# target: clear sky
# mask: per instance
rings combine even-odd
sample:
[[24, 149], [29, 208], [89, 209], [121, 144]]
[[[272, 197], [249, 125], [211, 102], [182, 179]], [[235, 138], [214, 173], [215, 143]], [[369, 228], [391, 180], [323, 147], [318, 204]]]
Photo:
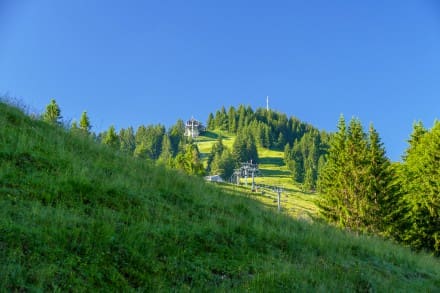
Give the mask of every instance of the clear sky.
[[78, 119], [84, 109], [88, 112], [95, 131], [101, 131], [113, 124], [117, 128], [160, 123], [169, 126], [179, 119], [197, 118], [205, 122], [207, 115], [223, 106], [250, 105], [254, 108], [265, 107], [266, 96], [270, 97], [270, 107], [329, 131], [334, 131], [341, 112], [348, 119], [355, 115], [367, 126], [371, 121], [379, 132], [391, 159], [400, 160], [414, 121], [421, 120], [429, 129], [440, 113], [440, 1], [424, 0], [351, 1], [341, 0], [239, 1], [189, 0], [173, 1], [21, 0], [0, 0], [0, 93], [20, 99], [34, 111], [41, 113], [52, 97], [56, 99], [65, 119]]

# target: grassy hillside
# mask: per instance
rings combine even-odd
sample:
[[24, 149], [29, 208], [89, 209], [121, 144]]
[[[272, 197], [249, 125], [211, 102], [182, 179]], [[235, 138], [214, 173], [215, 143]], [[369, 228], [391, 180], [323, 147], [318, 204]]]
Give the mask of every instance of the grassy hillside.
[[0, 291], [90, 291], [98, 289], [105, 291], [168, 291], [173, 290], [260, 291], [436, 291], [440, 286], [440, 265], [438, 260], [426, 255], [412, 254], [409, 250], [375, 239], [354, 236], [323, 225], [294, 220], [234, 190], [226, 191], [205, 183], [201, 180], [117, 154], [81, 135], [72, 136], [62, 129], [29, 118], [16, 109], [0, 102]]
[[[299, 187], [294, 184], [292, 177], [291, 172], [284, 163], [284, 154], [282, 151], [270, 150], [259, 147], [258, 150], [260, 159], [259, 162], [260, 175], [255, 180], [256, 184], [266, 186], [277, 186], [283, 188], [281, 200], [281, 205], [284, 213], [286, 213], [297, 218], [305, 218], [309, 219], [317, 215], [317, 207], [315, 203], [318, 196], [313, 193], [305, 193], [301, 191]], [[209, 131], [196, 139], [202, 158], [206, 158], [210, 152], [213, 144], [217, 141], [218, 137], [222, 135], [224, 145], [232, 151], [232, 146], [236, 136], [216, 131]], [[277, 193], [266, 188], [255, 193], [249, 193], [249, 195], [269, 206], [277, 208]], [[251, 180], [249, 178], [248, 183], [249, 190]], [[241, 184], [245, 184], [244, 178]], [[246, 187], [243, 191], [247, 192]]]

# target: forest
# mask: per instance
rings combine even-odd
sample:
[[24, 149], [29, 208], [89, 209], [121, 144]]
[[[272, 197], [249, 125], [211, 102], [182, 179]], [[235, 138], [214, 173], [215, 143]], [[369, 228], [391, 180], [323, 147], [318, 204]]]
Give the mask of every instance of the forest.
[[[231, 106], [228, 110], [224, 107], [209, 115], [206, 123], [207, 131], [215, 131], [236, 135], [232, 150], [225, 147], [220, 136], [210, 152], [206, 166], [202, 162], [196, 142], [190, 137], [185, 137], [185, 123], [180, 119], [168, 129], [162, 125], [141, 125], [135, 131], [133, 127], [117, 130], [111, 125], [107, 131], [96, 134], [91, 131], [91, 121], [85, 111], [78, 122], [74, 121], [65, 127], [76, 134], [93, 136], [95, 140], [112, 148], [116, 151], [126, 153], [143, 160], [151, 160], [168, 167], [181, 170], [191, 175], [220, 174], [226, 181], [241, 162], [253, 161], [258, 164], [258, 148], [283, 150], [285, 163], [292, 172], [292, 180], [305, 190], [319, 193], [320, 199], [318, 204], [322, 218], [333, 225], [359, 233], [373, 234], [392, 239], [418, 250], [427, 250], [438, 256], [440, 252], [440, 123], [436, 120], [430, 130], [420, 122], [415, 123], [401, 162], [390, 162], [379, 134], [372, 124], [366, 131], [359, 119], [353, 118], [347, 123], [343, 115], [339, 119], [336, 133], [327, 133], [297, 119], [278, 112], [261, 108], [254, 110], [248, 106], [240, 105], [236, 108]], [[53, 99], [41, 118], [50, 123], [61, 123], [61, 110]]]

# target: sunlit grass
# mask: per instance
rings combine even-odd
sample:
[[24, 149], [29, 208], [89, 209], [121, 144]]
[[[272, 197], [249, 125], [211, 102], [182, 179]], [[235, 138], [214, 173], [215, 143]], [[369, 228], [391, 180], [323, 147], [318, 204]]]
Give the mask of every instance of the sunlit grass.
[[[64, 128], [52, 126], [24, 115], [18, 110], [0, 102], [0, 292], [135, 292], [215, 291], [228, 292], [244, 291], [257, 292], [390, 292], [434, 292], [440, 288], [440, 265], [438, 260], [425, 254], [413, 254], [410, 250], [379, 239], [344, 232], [317, 222], [308, 221], [307, 210], [313, 211], [311, 204], [313, 195], [302, 194], [292, 185], [290, 194], [283, 195], [282, 214], [276, 211], [272, 193], [251, 192], [247, 187], [225, 184], [208, 184], [201, 178], [188, 176], [180, 172], [129, 157], [97, 143], [85, 135], [72, 135]], [[294, 208], [298, 209], [299, 222], [285, 213]], [[279, 154], [270, 152], [262, 157], [279, 158]], [[272, 158], [262, 165], [275, 165]]]
[[[259, 147], [258, 149], [259, 157], [259, 168], [260, 172], [259, 176], [255, 177], [255, 184], [260, 187], [252, 196], [266, 205], [277, 209], [278, 205], [278, 194], [270, 187], [277, 187], [282, 189], [281, 196], [281, 205], [283, 212], [295, 217], [306, 218], [316, 217], [318, 212], [316, 201], [320, 195], [313, 193], [303, 193], [300, 189], [293, 181], [291, 172], [284, 163], [284, 155], [282, 151], [268, 149]], [[214, 131], [197, 138], [197, 143], [203, 158], [207, 157], [211, 150], [212, 146], [218, 139], [220, 132]], [[235, 139], [234, 135], [227, 134], [222, 134], [224, 145], [231, 149]], [[247, 182], [247, 189], [250, 190], [252, 179], [248, 177]], [[246, 181], [243, 177], [240, 184], [246, 187]]]

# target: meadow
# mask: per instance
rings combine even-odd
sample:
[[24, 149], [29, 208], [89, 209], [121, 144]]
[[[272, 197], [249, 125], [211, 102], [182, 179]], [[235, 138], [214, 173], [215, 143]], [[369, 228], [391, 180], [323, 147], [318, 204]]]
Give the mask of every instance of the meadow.
[[[424, 253], [413, 253], [408, 249], [381, 239], [359, 235], [337, 229], [320, 222], [297, 219], [286, 213], [278, 213], [270, 200], [262, 201], [268, 196], [251, 194], [247, 190], [237, 186], [208, 184], [202, 179], [131, 157], [96, 142], [90, 136], [80, 133], [74, 134], [60, 125], [50, 125], [26, 114], [20, 109], [2, 102], [0, 106], [0, 291], [16, 292], [20, 291], [159, 291], [227, 291], [278, 292], [282, 291], [433, 292], [440, 288], [440, 264], [438, 259]], [[275, 170], [260, 178], [267, 184], [280, 184], [292, 192], [285, 198], [295, 198], [290, 209], [303, 206], [304, 211], [314, 209], [306, 199], [314, 195], [300, 194], [296, 187], [288, 184], [288, 176], [278, 179], [275, 173], [286, 171], [278, 165], [279, 155], [269, 152], [261, 155], [263, 172]]]

